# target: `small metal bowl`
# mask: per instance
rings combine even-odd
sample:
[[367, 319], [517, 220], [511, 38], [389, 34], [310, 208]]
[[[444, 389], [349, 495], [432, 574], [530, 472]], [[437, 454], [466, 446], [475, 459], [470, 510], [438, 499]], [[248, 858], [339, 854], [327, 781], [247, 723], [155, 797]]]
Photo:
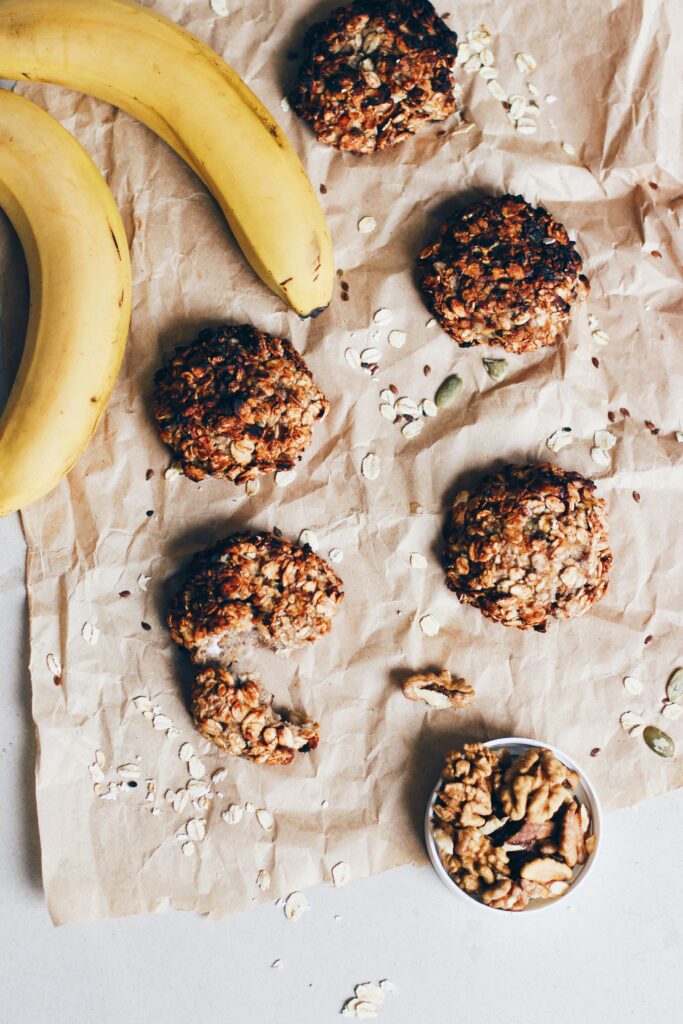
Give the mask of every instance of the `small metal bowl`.
[[[595, 864], [600, 846], [601, 824], [601, 809], [597, 793], [583, 770], [567, 755], [550, 744], [523, 737], [508, 737], [485, 742], [484, 746], [494, 750], [507, 749], [515, 758], [530, 748], [544, 748], [549, 750], [562, 762], [579, 775], [579, 782], [574, 791], [579, 800], [586, 805], [591, 817], [591, 831], [595, 838], [595, 847], [584, 864], [575, 867], [573, 876], [565, 893], [551, 899], [532, 899], [519, 913], [546, 909], [558, 904], [564, 899], [574, 894], [578, 886], [583, 883]], [[432, 866], [443, 883], [460, 898], [487, 911], [502, 912], [497, 908], [490, 907], [475, 895], [466, 892], [451, 878], [441, 861], [432, 830], [434, 803], [442, 782], [440, 777], [428, 801], [425, 819], [425, 835], [427, 849]]]

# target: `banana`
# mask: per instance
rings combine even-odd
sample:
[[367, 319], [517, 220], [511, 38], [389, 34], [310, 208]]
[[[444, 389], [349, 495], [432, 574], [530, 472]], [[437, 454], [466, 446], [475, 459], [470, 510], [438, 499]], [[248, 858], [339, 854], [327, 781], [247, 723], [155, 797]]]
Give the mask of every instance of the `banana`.
[[84, 150], [57, 121], [30, 101], [0, 88], [0, 208], [8, 215], [23, 247], [29, 272], [30, 312], [23, 357], [0, 424], [0, 516], [15, 511], [49, 492], [67, 473], [87, 445], [103, 413], [123, 356], [131, 313], [131, 271], [126, 238], [119, 212], [104, 180]]
[[129, 112], [153, 130], [189, 164], [217, 200], [245, 257], [265, 284], [302, 316], [316, 315], [329, 304], [333, 285], [333, 256], [330, 236], [317, 198], [303, 168], [282, 130], [240, 78], [215, 52], [183, 28], [155, 12], [127, 0], [0, 0], [0, 78], [56, 83], [101, 98]]

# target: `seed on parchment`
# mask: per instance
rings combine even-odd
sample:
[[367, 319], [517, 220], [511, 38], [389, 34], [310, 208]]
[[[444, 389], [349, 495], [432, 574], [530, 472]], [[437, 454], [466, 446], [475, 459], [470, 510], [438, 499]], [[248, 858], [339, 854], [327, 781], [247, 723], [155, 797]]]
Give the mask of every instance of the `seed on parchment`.
[[412, 568], [421, 569], [426, 569], [428, 566], [428, 562], [424, 555], [418, 552], [410, 552], [410, 564]]
[[411, 420], [403, 425], [401, 432], [406, 439], [410, 439], [417, 436], [423, 428], [423, 421], [419, 420]]
[[188, 838], [194, 841], [201, 841], [205, 838], [206, 832], [206, 824], [204, 819], [193, 818], [188, 820], [185, 827]]
[[569, 155], [572, 156], [576, 155], [576, 151], [574, 147], [569, 143], [564, 140], [561, 144], [562, 149]]
[[137, 579], [137, 584], [142, 591], [147, 592], [148, 588], [148, 585], [152, 578], [151, 576], [148, 576], [141, 572]]
[[387, 403], [382, 403], [379, 407], [380, 414], [387, 420], [390, 422], [395, 422], [398, 414], [393, 406]]
[[303, 913], [310, 909], [310, 905], [305, 895], [297, 891], [293, 891], [287, 898], [284, 905], [284, 914], [288, 920], [295, 921], [299, 919]]
[[429, 637], [435, 636], [439, 633], [440, 625], [434, 614], [428, 613], [420, 617], [419, 624], [421, 629], [424, 634]]
[[667, 682], [666, 691], [667, 697], [670, 702], [683, 704], [683, 668], [677, 668], [672, 674]]
[[549, 449], [554, 452], [558, 452], [565, 447], [571, 444], [573, 440], [571, 427], [563, 427], [558, 429], [546, 439], [546, 444]]
[[49, 653], [46, 658], [46, 663], [50, 674], [54, 677], [60, 677], [62, 673], [62, 668], [60, 660], [56, 655]]
[[623, 729], [628, 732], [631, 736], [636, 736], [641, 734], [645, 730], [644, 721], [641, 715], [631, 711], [625, 711], [620, 717], [620, 723]]
[[345, 360], [352, 369], [360, 369], [361, 361], [360, 353], [354, 347], [347, 347], [344, 354], [345, 356]]
[[173, 799], [173, 809], [176, 814], [181, 814], [185, 807], [186, 807], [189, 800], [189, 793], [184, 788], [176, 792]]
[[438, 410], [435, 402], [430, 399], [423, 399], [419, 407], [423, 416], [430, 418], [436, 417]]
[[640, 695], [643, 691], [643, 685], [638, 679], [632, 676], [626, 676], [623, 680], [623, 685], [627, 692], [633, 695]]
[[335, 547], [329, 550], [328, 556], [330, 561], [335, 564], [339, 564], [343, 559], [343, 553], [341, 549]]
[[101, 630], [94, 624], [89, 622], [85, 622], [81, 630], [81, 634], [83, 638], [88, 644], [93, 646], [97, 644]]
[[489, 377], [496, 382], [501, 381], [506, 377], [508, 370], [508, 363], [506, 359], [488, 359], [484, 358], [483, 363], [484, 367]]
[[237, 824], [242, 819], [243, 813], [243, 808], [239, 805], [233, 803], [221, 814], [222, 820], [231, 825]]
[[434, 397], [434, 402], [438, 408], [447, 408], [454, 403], [462, 386], [462, 380], [458, 375], [454, 374], [445, 378], [437, 390]]
[[260, 826], [266, 831], [272, 831], [274, 825], [274, 821], [271, 812], [264, 808], [260, 808], [255, 811], [256, 818]]
[[594, 445], [598, 448], [604, 451], [609, 451], [617, 444], [617, 437], [607, 430], [599, 430], [594, 433]]
[[371, 452], [364, 457], [361, 464], [361, 472], [364, 477], [371, 481], [375, 480], [379, 477], [381, 465], [379, 456], [375, 453]]
[[183, 471], [182, 467], [180, 463], [175, 461], [165, 470], [164, 476], [166, 480], [170, 480], [183, 475]]
[[167, 716], [163, 714], [155, 714], [152, 720], [153, 729], [160, 731], [164, 731], [172, 727], [173, 724], [171, 719]]
[[515, 56], [515, 63], [519, 72], [525, 75], [529, 75], [535, 71], [537, 67], [537, 63], [531, 54], [524, 52], [518, 52]]
[[373, 232], [376, 227], [376, 221], [374, 217], [370, 216], [363, 216], [358, 222], [358, 232], [362, 234], [368, 234]]
[[300, 533], [298, 541], [299, 545], [309, 547], [311, 551], [316, 552], [319, 548], [319, 539], [316, 533], [312, 530], [308, 529], [304, 529]]
[[661, 713], [663, 717], [672, 720], [676, 720], [683, 715], [683, 705], [678, 703], [666, 703], [662, 709]]
[[195, 854], [195, 845], [193, 841], [184, 842], [181, 848], [183, 855], [190, 857]]
[[291, 469], [289, 470], [283, 470], [275, 472], [275, 485], [282, 488], [289, 486], [294, 480], [297, 474], [295, 469]]
[[387, 324], [393, 319], [393, 312], [389, 309], [385, 307], [382, 307], [375, 312], [373, 318], [374, 322], [380, 325]]
[[339, 887], [346, 885], [351, 879], [351, 871], [349, 866], [345, 861], [340, 861], [333, 866], [331, 870], [332, 886]]
[[668, 734], [654, 726], [648, 726], [644, 731], [643, 738], [650, 749], [659, 756], [665, 758], [673, 758], [675, 755], [675, 744], [672, 738]]
[[403, 347], [407, 339], [407, 332], [400, 330], [391, 330], [388, 335], [388, 339], [389, 345], [395, 349], [399, 349]]

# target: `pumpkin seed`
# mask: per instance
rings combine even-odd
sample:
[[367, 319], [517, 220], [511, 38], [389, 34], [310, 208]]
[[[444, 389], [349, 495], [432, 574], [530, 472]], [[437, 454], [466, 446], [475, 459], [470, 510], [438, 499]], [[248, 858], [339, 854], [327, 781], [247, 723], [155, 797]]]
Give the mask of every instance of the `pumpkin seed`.
[[508, 370], [508, 363], [506, 359], [485, 359], [483, 361], [484, 368], [491, 379], [495, 381], [501, 381], [506, 377]]
[[667, 697], [671, 703], [683, 703], [683, 668], [678, 668], [673, 673], [667, 682], [666, 691]]
[[659, 756], [665, 758], [673, 758], [675, 755], [675, 744], [672, 738], [666, 733], [654, 726], [648, 726], [644, 731], [643, 736], [646, 743], [651, 750]]
[[456, 374], [446, 377], [437, 390], [434, 397], [435, 404], [439, 408], [446, 408], [453, 404], [462, 386], [462, 379]]

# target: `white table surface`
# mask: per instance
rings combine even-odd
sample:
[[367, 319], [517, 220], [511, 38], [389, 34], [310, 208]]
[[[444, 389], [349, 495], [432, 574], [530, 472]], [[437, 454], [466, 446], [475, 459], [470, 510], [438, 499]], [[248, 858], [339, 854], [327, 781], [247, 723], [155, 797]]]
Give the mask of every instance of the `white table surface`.
[[[33, 780], [34, 749], [27, 664], [27, 636], [23, 538], [17, 516], [0, 520], [0, 618], [4, 637], [2, 682], [0, 686], [0, 1024], [242, 1024], [323, 1024], [334, 1019], [358, 982], [389, 977], [400, 989], [380, 1009], [379, 1019], [389, 1024], [499, 1024], [608, 1024], [620, 1022], [680, 1021], [683, 900], [680, 863], [683, 844], [683, 792], [672, 794], [606, 818], [600, 863], [577, 895], [548, 911], [524, 915], [488, 914], [449, 895], [430, 868], [404, 868], [336, 890], [325, 884], [308, 892], [311, 909], [298, 923], [287, 922], [281, 909], [269, 904], [222, 922], [210, 923], [195, 915], [172, 913], [53, 928], [42, 895]], [[281, 971], [269, 967], [277, 956], [285, 963]]]

